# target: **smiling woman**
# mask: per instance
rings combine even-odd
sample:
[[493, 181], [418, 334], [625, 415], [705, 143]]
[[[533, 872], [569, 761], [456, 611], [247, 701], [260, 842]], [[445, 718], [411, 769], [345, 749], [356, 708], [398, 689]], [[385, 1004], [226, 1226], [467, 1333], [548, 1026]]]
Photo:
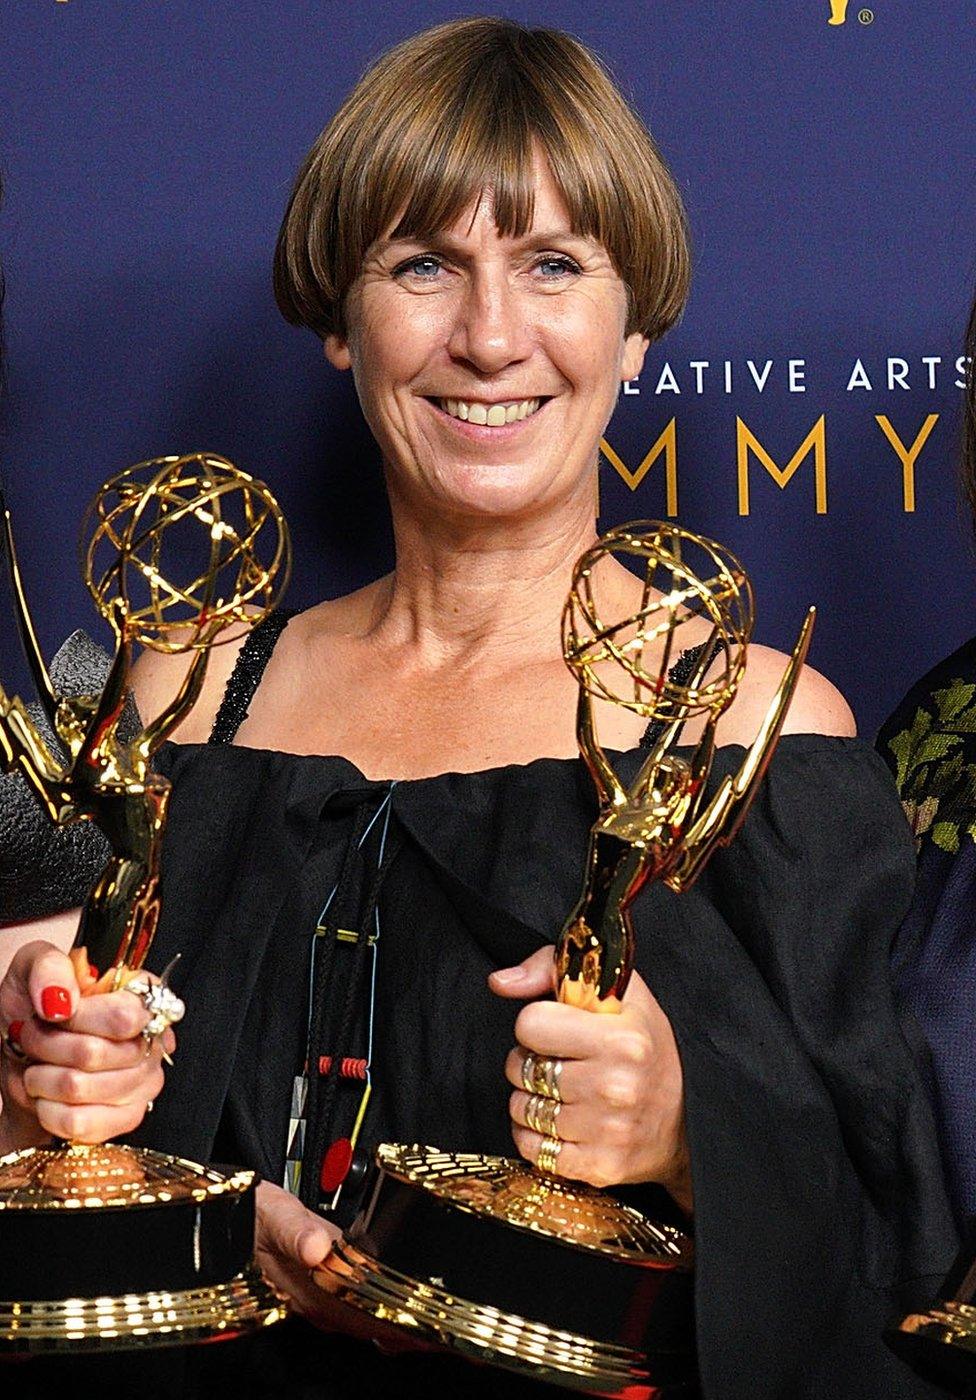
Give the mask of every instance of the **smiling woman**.
[[[220, 1360], [224, 1384], [247, 1396], [498, 1395], [498, 1378], [439, 1358], [390, 1358], [347, 1338], [322, 1338], [350, 1321], [309, 1278], [357, 1202], [364, 1150], [385, 1140], [541, 1158], [567, 1176], [627, 1192], [651, 1215], [695, 1228], [700, 1392], [710, 1400], [889, 1400], [929, 1393], [885, 1353], [879, 1334], [889, 1311], [930, 1290], [954, 1249], [927, 1103], [887, 985], [887, 948], [909, 896], [913, 856], [883, 763], [856, 740], [847, 704], [824, 678], [805, 671], [761, 793], [735, 845], [683, 896], [652, 885], [634, 905], [638, 968], [614, 1017], [552, 1001], [552, 942], [577, 898], [594, 802], [575, 744], [576, 685], [563, 663], [559, 623], [575, 560], [593, 544], [597, 449], [621, 385], [682, 311], [689, 260], [681, 200], [653, 141], [594, 56], [570, 36], [481, 18], [443, 26], [406, 41], [371, 68], [320, 137], [300, 173], [276, 249], [276, 291], [285, 316], [318, 334], [333, 367], [352, 371], [364, 413], [382, 451], [397, 548], [394, 571], [355, 593], [260, 625], [240, 651], [218, 649], [202, 699], [159, 762], [174, 783], [156, 956], [184, 955], [174, 983], [188, 1005], [177, 1058], [142, 1140], [189, 1156], [247, 1163], [267, 1176], [259, 1207], [261, 1256], [302, 1320]], [[27, 1024], [22, 1045], [36, 1064], [4, 1052], [2, 1138], [13, 1146], [84, 1109], [89, 1132], [111, 1126], [111, 1090], [85, 1040]], [[735, 773], [783, 672], [785, 658], [754, 644], [740, 691], [719, 725], [714, 781]], [[0, 988], [3, 1029], [43, 975], [72, 991], [71, 965], [45, 944], [21, 951]], [[136, 664], [136, 700], [145, 719], [164, 707], [180, 681], [179, 662], [149, 652]], [[595, 716], [602, 741], [628, 775], [639, 765], [643, 722], [608, 703]], [[608, 560], [606, 608], [625, 617], [642, 605], [642, 582]], [[552, 1062], [563, 1102], [544, 1122], [526, 1089], [539, 1060]], [[27, 1074], [54, 1098], [41, 1111], [23, 1085]], [[688, 647], [699, 655], [708, 627], [688, 622]], [[56, 1045], [67, 1075], [40, 1065]], [[506, 1398], [535, 1391], [505, 1380]]]

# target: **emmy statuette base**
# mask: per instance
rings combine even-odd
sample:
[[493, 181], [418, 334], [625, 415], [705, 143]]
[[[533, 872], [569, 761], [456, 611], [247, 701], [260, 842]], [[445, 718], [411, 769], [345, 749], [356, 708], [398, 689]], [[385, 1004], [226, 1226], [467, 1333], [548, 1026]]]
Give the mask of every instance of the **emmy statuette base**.
[[691, 1297], [691, 1243], [675, 1229], [650, 1222], [633, 1209], [587, 1187], [537, 1173], [525, 1163], [474, 1154], [451, 1154], [428, 1147], [380, 1146], [366, 1204], [349, 1231], [314, 1275], [316, 1282], [339, 1301], [376, 1320], [378, 1333], [392, 1327], [420, 1342], [577, 1392], [637, 1400], [668, 1400], [697, 1395]]
[[229, 1339], [282, 1320], [287, 1306], [253, 1263], [256, 1177], [249, 1171], [225, 1172], [145, 1149], [109, 1144], [28, 1149], [0, 1158], [0, 1358], [14, 1358], [46, 1353], [88, 1353]]
[[231, 1340], [275, 1323], [285, 1316], [285, 1302], [256, 1267], [251, 1266], [225, 1284], [198, 1289], [79, 1299], [45, 1300], [22, 1303], [0, 1303], [0, 1358], [16, 1359], [39, 1354], [68, 1354], [129, 1350], [146, 1347], [181, 1346], [203, 1341]]

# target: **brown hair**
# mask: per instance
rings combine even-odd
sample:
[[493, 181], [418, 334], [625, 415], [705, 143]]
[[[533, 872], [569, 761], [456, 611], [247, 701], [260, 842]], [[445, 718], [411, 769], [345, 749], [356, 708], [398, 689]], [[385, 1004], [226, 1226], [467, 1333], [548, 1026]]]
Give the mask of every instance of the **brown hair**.
[[451, 225], [487, 185], [492, 186], [495, 221], [500, 234], [519, 238], [531, 225], [534, 199], [530, 177], [533, 142], [542, 145], [578, 236], [592, 237], [605, 247], [630, 296], [628, 332], [639, 331], [654, 341], [679, 318], [687, 296], [690, 262], [684, 209], [676, 185], [644, 124], [624, 98], [598, 59], [580, 42], [557, 30], [525, 28], [505, 19], [470, 18], [430, 28], [393, 48], [371, 67], [318, 138], [301, 168], [278, 236], [274, 266], [275, 296], [285, 319], [325, 335], [344, 332], [343, 303], [371, 244], [391, 230], [394, 237], [426, 238]]

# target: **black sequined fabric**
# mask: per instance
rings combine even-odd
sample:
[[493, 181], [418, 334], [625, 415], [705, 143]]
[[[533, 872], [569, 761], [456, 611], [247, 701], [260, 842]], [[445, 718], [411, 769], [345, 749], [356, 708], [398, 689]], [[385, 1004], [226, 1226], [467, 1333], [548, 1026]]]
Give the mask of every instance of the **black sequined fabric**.
[[[668, 682], [676, 686], [683, 686], [687, 684], [706, 644], [702, 644], [682, 651], [677, 660], [668, 672]], [[657, 741], [664, 729], [664, 720], [651, 720], [641, 737], [640, 744], [641, 749], [650, 749]]]
[[229, 680], [209, 738], [210, 744], [230, 744], [249, 713], [249, 708], [264, 671], [279, 637], [297, 610], [291, 609], [275, 609], [252, 630], [242, 647]]

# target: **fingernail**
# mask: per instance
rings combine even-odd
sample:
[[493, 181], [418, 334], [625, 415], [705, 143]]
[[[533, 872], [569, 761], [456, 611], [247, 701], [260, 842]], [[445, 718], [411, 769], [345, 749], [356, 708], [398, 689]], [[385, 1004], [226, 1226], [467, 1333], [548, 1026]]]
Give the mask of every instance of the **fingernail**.
[[520, 966], [498, 969], [493, 973], [494, 979], [503, 984], [514, 984], [524, 979], [525, 972]]
[[89, 963], [88, 968], [89, 975], [92, 980], [97, 981], [100, 975], [97, 967], [93, 964]]
[[17, 1020], [9, 1024], [7, 1035], [8, 1043], [19, 1053], [23, 1053], [20, 1041], [24, 1023], [22, 1020]]
[[71, 1001], [69, 992], [65, 987], [51, 985], [43, 989], [41, 993], [41, 1002], [42, 1014], [45, 1019], [54, 1021], [67, 1019], [71, 1013]]

